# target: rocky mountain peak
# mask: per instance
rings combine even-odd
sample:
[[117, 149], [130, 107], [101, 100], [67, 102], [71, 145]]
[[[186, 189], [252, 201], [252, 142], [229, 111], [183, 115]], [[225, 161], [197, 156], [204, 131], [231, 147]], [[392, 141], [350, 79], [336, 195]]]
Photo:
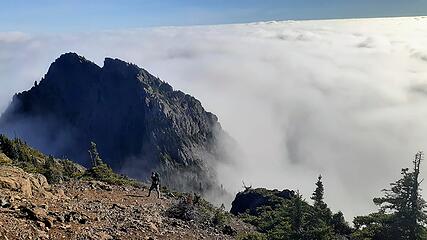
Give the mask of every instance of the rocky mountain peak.
[[105, 58], [103, 68], [75, 53], [65, 53], [52, 63], [47, 73], [38, 85], [27, 91], [17, 94], [10, 106], [0, 119], [0, 132], [10, 136], [16, 135], [35, 147], [49, 154], [72, 159], [86, 166], [90, 163], [87, 150], [91, 141], [96, 142], [99, 150], [105, 161], [116, 170], [138, 178], [145, 178], [153, 169], [164, 173], [164, 182], [181, 189], [191, 186], [200, 190], [200, 185], [207, 189], [213, 186], [214, 172], [210, 167], [214, 161], [220, 161], [223, 150], [217, 147], [220, 140], [219, 135], [225, 136], [216, 116], [212, 113], [206, 112], [199, 101], [190, 95], [175, 90], [168, 84], [136, 65], [117, 59]]
[[79, 61], [83, 62], [84, 61], [89, 61], [82, 56], [81, 56], [74, 52], [69, 52], [67, 53], [61, 54], [59, 58], [57, 58], [55, 62], [68, 62]]
[[[45, 88], [60, 90], [65, 92], [67, 88], [71, 90], [79, 86], [84, 86], [85, 84], [96, 83], [95, 80], [96, 80], [95, 76], [99, 74], [102, 69], [94, 63], [85, 59], [84, 57], [80, 56], [75, 53], [67, 53], [62, 55], [54, 61], [49, 68], [47, 73], [44, 77], [40, 82], [40, 86], [47, 86], [42, 88], [47, 89]], [[92, 81], [88, 81], [84, 76], [88, 76]]]
[[108, 72], [116, 72], [116, 73], [124, 75], [124, 76], [129, 75], [132, 77], [136, 77], [134, 76], [143, 70], [136, 65], [131, 63], [126, 62], [122, 60], [118, 59], [108, 58], [108, 57], [104, 59], [104, 66], [102, 67], [103, 71]]
[[52, 71], [56, 72], [58, 70], [74, 70], [80, 67], [80, 68], [85, 67], [91, 67], [95, 68], [100, 69], [96, 64], [84, 58], [84, 57], [72, 52], [67, 53], [63, 54], [52, 63], [49, 69], [48, 74]]

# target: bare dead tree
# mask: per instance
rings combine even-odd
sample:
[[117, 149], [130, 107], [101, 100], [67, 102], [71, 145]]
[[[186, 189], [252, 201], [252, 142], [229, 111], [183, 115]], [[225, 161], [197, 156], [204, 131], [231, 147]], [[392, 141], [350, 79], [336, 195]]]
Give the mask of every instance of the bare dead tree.
[[246, 186], [246, 185], [242, 179], [243, 187], [245, 190], [246, 191], [250, 191], [248, 190], [252, 189], [252, 185], [248, 186]]

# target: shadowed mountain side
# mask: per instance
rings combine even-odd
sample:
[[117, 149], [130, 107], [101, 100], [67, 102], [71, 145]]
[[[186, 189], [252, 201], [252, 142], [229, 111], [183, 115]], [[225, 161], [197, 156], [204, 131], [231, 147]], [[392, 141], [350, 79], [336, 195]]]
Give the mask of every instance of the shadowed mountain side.
[[230, 138], [223, 131], [215, 115], [205, 111], [200, 102], [193, 97], [180, 91], [174, 91], [170, 85], [135, 65], [116, 59], [106, 58], [102, 68], [74, 53], [67, 53], [62, 55], [52, 64], [43, 79], [29, 90], [15, 95], [11, 104], [0, 119], [0, 131], [10, 136], [18, 136], [33, 146], [56, 156], [69, 158], [87, 166], [89, 162], [87, 150], [91, 141], [96, 142], [103, 159], [115, 169], [133, 177], [144, 178], [154, 169], [160, 171], [166, 184], [179, 189], [196, 190], [206, 190], [215, 185], [215, 174], [212, 166], [223, 157], [224, 152], [218, 143], [223, 138]]

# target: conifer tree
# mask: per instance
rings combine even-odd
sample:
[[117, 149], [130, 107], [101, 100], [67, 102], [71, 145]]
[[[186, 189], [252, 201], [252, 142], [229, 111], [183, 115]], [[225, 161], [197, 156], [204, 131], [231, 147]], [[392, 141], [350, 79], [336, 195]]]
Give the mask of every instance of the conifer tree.
[[321, 175], [320, 174], [316, 183], [316, 188], [314, 192], [313, 193], [311, 198], [314, 202], [313, 206], [318, 209], [323, 209], [327, 207], [326, 203], [323, 201], [324, 197], [324, 188]]
[[302, 232], [304, 218], [303, 209], [303, 204], [304, 200], [302, 199], [302, 195], [301, 195], [298, 190], [296, 194], [293, 198], [292, 201], [293, 209], [292, 207], [291, 220], [291, 225], [295, 236], [301, 236]]
[[332, 217], [332, 213], [325, 202], [324, 201], [324, 186], [322, 181], [322, 177], [320, 174], [316, 183], [316, 188], [312, 195], [311, 199], [315, 202], [313, 204], [314, 210], [315, 212], [313, 217], [319, 220], [321, 220], [328, 224], [330, 223]]
[[324, 186], [322, 181], [322, 177], [320, 174], [316, 183], [316, 188], [311, 197], [314, 202], [313, 204], [313, 208], [309, 215], [307, 219], [308, 226], [307, 227], [307, 232], [309, 239], [331, 239], [333, 235], [333, 229], [331, 225], [331, 221], [332, 213], [324, 201]]
[[333, 227], [334, 232], [341, 235], [347, 235], [352, 233], [352, 230], [348, 223], [345, 220], [343, 213], [340, 211], [338, 211], [338, 212], [332, 215], [332, 218], [331, 223]]
[[425, 224], [427, 218], [424, 210], [426, 203], [421, 196], [419, 185], [421, 181], [419, 179], [420, 167], [423, 157], [423, 153], [418, 151], [413, 162], [413, 168], [411, 171], [407, 168], [402, 169], [401, 173], [402, 177], [395, 182], [390, 184], [392, 188], [383, 190], [385, 194], [385, 197], [375, 198], [373, 202], [381, 207], [380, 212], [385, 213], [389, 213], [390, 219], [388, 228], [393, 229], [397, 232], [393, 234], [399, 236], [390, 236], [390, 239], [403, 239], [412, 240], [421, 239], [421, 235], [423, 230], [423, 224]]
[[92, 142], [91, 141], [91, 146], [88, 152], [89, 152], [90, 158], [91, 156], [92, 167], [95, 167], [100, 165], [104, 163], [103, 162], [98, 152], [96, 143]]

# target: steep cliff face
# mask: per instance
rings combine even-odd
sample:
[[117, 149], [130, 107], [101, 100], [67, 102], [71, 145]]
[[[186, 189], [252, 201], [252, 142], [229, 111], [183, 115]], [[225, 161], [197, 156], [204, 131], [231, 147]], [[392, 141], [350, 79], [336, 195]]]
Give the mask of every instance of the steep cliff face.
[[15, 95], [11, 104], [0, 120], [0, 131], [10, 136], [17, 135], [33, 146], [53, 155], [70, 158], [84, 165], [89, 164], [87, 150], [91, 141], [96, 142], [103, 159], [115, 169], [134, 177], [143, 178], [154, 169], [161, 170], [165, 182], [178, 188], [193, 185], [198, 188], [200, 183], [208, 188], [212, 185], [213, 174], [211, 166], [220, 158], [222, 150], [218, 148], [218, 135], [225, 135], [215, 115], [205, 111], [200, 102], [193, 97], [180, 91], [176, 91], [168, 84], [135, 65], [116, 59], [105, 58], [103, 68], [74, 53], [67, 53], [59, 57], [50, 67], [47, 73], [41, 81], [29, 90]]

